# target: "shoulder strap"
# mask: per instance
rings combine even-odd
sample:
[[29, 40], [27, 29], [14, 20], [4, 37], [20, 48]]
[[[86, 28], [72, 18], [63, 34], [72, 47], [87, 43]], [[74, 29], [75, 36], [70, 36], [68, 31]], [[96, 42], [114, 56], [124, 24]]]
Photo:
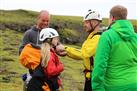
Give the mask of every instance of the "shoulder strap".
[[102, 33], [103, 32], [98, 32], [93, 35], [101, 35]]
[[33, 43], [30, 43], [33, 48], [40, 49], [40, 46], [37, 45]]
[[92, 65], [93, 66], [94, 63], [93, 62], [94, 60], [92, 55], [90, 58], [90, 70]]
[[91, 39], [96, 35], [101, 35], [102, 33], [103, 32], [98, 32], [94, 34], [93, 35], [91, 38]]
[[[92, 65], [93, 67], [94, 61], [93, 63], [94, 60], [92, 55], [90, 58], [90, 70]], [[92, 38], [96, 35], [101, 35], [102, 33], [103, 32], [98, 32], [94, 34], [91, 38]]]

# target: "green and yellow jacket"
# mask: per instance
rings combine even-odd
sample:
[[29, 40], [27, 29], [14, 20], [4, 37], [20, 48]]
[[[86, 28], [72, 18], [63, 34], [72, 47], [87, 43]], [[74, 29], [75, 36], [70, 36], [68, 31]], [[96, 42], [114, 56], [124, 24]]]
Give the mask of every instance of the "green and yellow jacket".
[[[95, 54], [96, 49], [98, 42], [98, 41], [100, 37], [99, 33], [98, 35], [97, 32], [93, 32], [91, 33], [90, 33], [88, 37], [83, 44], [81, 49], [78, 49], [70, 47], [66, 47], [65, 51], [66, 50], [67, 51], [67, 55], [72, 58], [78, 60], [84, 60], [83, 65], [84, 63], [84, 68], [88, 70], [92, 70], [93, 68], [94, 67], [90, 66], [90, 58], [94, 56]], [[87, 78], [90, 78], [90, 72], [87, 72], [86, 75]]]
[[94, 62], [94, 69], [92, 75], [92, 87], [93, 91], [137, 91], [137, 35], [134, 31], [134, 29], [131, 23], [127, 20], [116, 20], [110, 27], [108, 30], [103, 33], [99, 41]]

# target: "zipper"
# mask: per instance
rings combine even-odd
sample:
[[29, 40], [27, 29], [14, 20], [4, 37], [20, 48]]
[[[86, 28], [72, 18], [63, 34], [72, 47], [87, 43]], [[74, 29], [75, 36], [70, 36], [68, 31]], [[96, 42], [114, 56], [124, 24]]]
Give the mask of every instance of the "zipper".
[[37, 37], [37, 41], [36, 45], [38, 46], [39, 40], [39, 29], [38, 32]]

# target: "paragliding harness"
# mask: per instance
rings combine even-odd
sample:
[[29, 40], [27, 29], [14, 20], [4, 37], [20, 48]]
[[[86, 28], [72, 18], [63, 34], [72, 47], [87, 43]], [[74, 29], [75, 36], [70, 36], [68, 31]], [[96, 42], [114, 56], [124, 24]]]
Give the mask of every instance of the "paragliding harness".
[[[92, 67], [94, 63], [93, 62], [93, 56], [91, 56], [90, 59], [90, 70], [86, 69], [83, 71], [86, 75], [87, 72], [92, 72], [91, 67], [91, 65]], [[91, 39], [96, 35], [101, 35], [102, 33], [103, 32], [98, 32], [94, 34], [91, 38]]]
[[[43, 70], [44, 68], [40, 65], [39, 64], [37, 68], [36, 66], [36, 68], [33, 72], [33, 74], [29, 75], [31, 74], [27, 74], [29, 73], [23, 75], [23, 78], [22, 76], [24, 83], [25, 81], [25, 86], [24, 91], [27, 91], [25, 90], [30, 91], [56, 91], [60, 86], [63, 91], [63, 86], [62, 86], [60, 78], [59, 79], [58, 75], [53, 77], [49, 79], [48, 78], [44, 73]], [[39, 88], [40, 87], [42, 88]]]
[[46, 76], [43, 70], [44, 68], [40, 65], [39, 64], [37, 68], [36, 66], [36, 68], [33, 72], [32, 78], [28, 84], [28, 86], [27, 91], [57, 91], [55, 90], [59, 88], [59, 84], [60, 78], [59, 80], [58, 75], [53, 77], [49, 79], [48, 80], [47, 74]]
[[[31, 75], [30, 72], [28, 76], [28, 74], [25, 74], [23, 78], [25, 77], [24, 81], [26, 82], [26, 87], [27, 91], [55, 91], [61, 87], [62, 91], [64, 89], [62, 85], [61, 80], [58, 75], [53, 76], [52, 78], [48, 78], [47, 74], [46, 76], [45, 74], [43, 69], [45, 69], [41, 66], [41, 62], [35, 69], [36, 70], [31, 71]], [[39, 88], [40, 87], [42, 88]]]
[[[91, 56], [90, 59], [90, 70], [86, 69], [83, 71], [85, 75], [85, 84], [84, 91], [92, 91], [91, 85], [92, 83], [91, 82], [91, 78], [87, 78], [86, 75], [88, 72], [92, 73], [91, 66], [93, 66], [94, 62], [93, 56]], [[103, 32], [98, 32], [94, 34], [91, 38], [91, 39], [96, 35], [101, 35], [102, 33]]]

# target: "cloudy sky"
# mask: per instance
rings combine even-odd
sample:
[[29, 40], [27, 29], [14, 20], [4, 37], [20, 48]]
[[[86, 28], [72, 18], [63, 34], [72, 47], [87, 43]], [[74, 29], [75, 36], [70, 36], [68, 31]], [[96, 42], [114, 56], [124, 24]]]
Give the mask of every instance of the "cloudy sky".
[[23, 9], [36, 11], [47, 10], [52, 14], [61, 15], [70, 15], [79, 16], [83, 16], [88, 9], [90, 9], [95, 10], [100, 12], [103, 17], [107, 17], [108, 19], [109, 14], [109, 10], [115, 5], [122, 5], [126, 7], [127, 7], [128, 11], [128, 19], [137, 19], [137, 0], [0, 0], [0, 9], [10, 10], [17, 9]]

